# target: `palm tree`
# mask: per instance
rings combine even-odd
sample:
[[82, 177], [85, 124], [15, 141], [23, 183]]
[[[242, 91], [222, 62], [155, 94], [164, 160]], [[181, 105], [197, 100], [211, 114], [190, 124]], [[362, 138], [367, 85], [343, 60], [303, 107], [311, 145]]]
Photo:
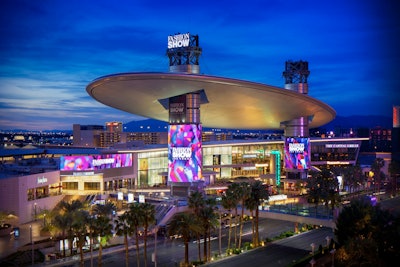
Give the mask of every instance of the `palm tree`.
[[[207, 201], [207, 206], [203, 207], [200, 211], [199, 218], [202, 224], [203, 233], [204, 241], [203, 245], [204, 253], [204, 261], [206, 262], [210, 260], [211, 256], [211, 230], [215, 228], [218, 224], [218, 216], [215, 211], [215, 203]], [[207, 243], [207, 239], [208, 237], [208, 241]]]
[[[222, 204], [223, 208], [229, 211], [230, 211], [235, 208], [236, 204], [235, 203], [235, 199], [232, 194], [227, 194], [222, 196]], [[232, 218], [230, 213], [229, 217], [229, 221], [228, 238], [228, 245], [227, 250], [230, 250], [231, 239], [232, 225]]]
[[60, 214], [69, 218], [65, 218], [65, 219], [68, 224], [67, 229], [67, 237], [69, 244], [70, 251], [70, 255], [72, 255], [73, 249], [74, 232], [72, 228], [72, 226], [74, 219], [74, 213], [79, 210], [83, 208], [84, 206], [82, 202], [78, 200], [74, 200], [71, 202], [61, 201], [59, 204], [60, 210]]
[[239, 200], [240, 194], [239, 196], [240, 190], [240, 185], [237, 183], [233, 183], [229, 185], [226, 191], [226, 195], [229, 199], [230, 197], [232, 202], [233, 202], [233, 206], [235, 211], [234, 216], [235, 220], [234, 231], [234, 238], [235, 248], [237, 248], [237, 230], [238, 220], [237, 222], [238, 208]]
[[80, 265], [84, 267], [83, 247], [86, 241], [87, 232], [87, 228], [89, 223], [89, 213], [85, 210], [81, 209], [73, 212], [73, 218], [71, 227], [77, 238], [77, 244], [79, 249], [80, 255]]
[[144, 266], [146, 267], [147, 265], [147, 238], [148, 232], [150, 225], [154, 224], [155, 222], [155, 209], [153, 205], [149, 203], [139, 203], [140, 207], [142, 220], [142, 224], [144, 228]]
[[54, 217], [52, 222], [55, 227], [61, 231], [61, 237], [63, 241], [63, 257], [67, 256], [66, 255], [66, 246], [65, 244], [66, 232], [70, 227], [71, 223], [72, 225], [72, 220], [71, 216], [67, 213], [62, 213], [64, 214], [58, 214]]
[[111, 216], [116, 209], [116, 207], [113, 202], [108, 202], [104, 204], [97, 204], [92, 207], [92, 211], [94, 214], [107, 216], [107, 217], [111, 218]]
[[98, 266], [102, 266], [102, 251], [103, 245], [105, 245], [112, 235], [112, 228], [111, 219], [108, 217], [104, 215], [100, 215], [95, 218], [93, 218], [93, 228], [95, 236], [99, 236], [99, 245], [98, 262]]
[[168, 225], [168, 235], [172, 236], [173, 235], [178, 235], [182, 236], [182, 239], [184, 243], [185, 249], [184, 266], [189, 266], [189, 243], [192, 237], [196, 236], [201, 230], [201, 226], [199, 222], [196, 217], [189, 213], [179, 213], [174, 216]]
[[139, 227], [141, 227], [143, 223], [142, 220], [143, 220], [143, 216], [141, 216], [142, 211], [141, 206], [141, 204], [135, 203], [129, 205], [128, 216], [129, 214], [129, 222], [132, 233], [134, 233], [135, 237], [136, 254], [137, 262], [137, 266], [139, 267], [140, 266], [140, 262], [139, 251], [140, 253], [139, 244]]
[[[198, 191], [193, 191], [190, 195], [188, 199], [188, 204], [189, 208], [191, 208], [193, 212], [196, 216], [200, 217], [200, 210], [204, 207], [205, 203], [205, 201], [204, 197], [202, 193]], [[201, 261], [201, 255], [200, 236], [200, 231], [197, 236], [198, 254], [198, 260]]]
[[377, 192], [380, 192], [380, 189], [381, 179], [384, 175], [381, 170], [384, 167], [385, 163], [383, 158], [376, 158], [373, 163], [371, 167], [371, 171], [374, 173], [375, 184], [379, 185], [378, 186], [378, 188]]
[[237, 192], [239, 197], [239, 200], [241, 204], [241, 210], [240, 223], [239, 221], [240, 226], [239, 237], [238, 248], [241, 248], [241, 243], [243, 231], [243, 223], [244, 215], [245, 203], [248, 198], [249, 198], [251, 190], [250, 184], [246, 182], [241, 182], [239, 185]]
[[124, 238], [125, 252], [125, 257], [126, 267], [130, 266], [129, 265], [129, 251], [128, 240], [128, 236], [131, 235], [132, 230], [129, 223], [130, 223], [130, 216], [128, 212], [129, 211], [127, 211], [120, 215], [119, 215], [115, 221], [115, 228], [116, 234], [119, 236], [123, 236]]
[[400, 174], [400, 162], [398, 161], [392, 160], [389, 165], [388, 168], [389, 174], [390, 172], [391, 182], [391, 192], [394, 197], [397, 193], [397, 181], [398, 177]]
[[254, 209], [255, 211], [255, 217], [254, 224], [255, 234], [253, 237], [253, 245], [258, 247], [259, 243], [259, 210], [258, 208], [264, 200], [268, 200], [269, 196], [269, 192], [267, 187], [260, 181], [257, 180], [251, 184], [251, 189], [249, 198], [247, 200], [247, 204], [249, 209]]

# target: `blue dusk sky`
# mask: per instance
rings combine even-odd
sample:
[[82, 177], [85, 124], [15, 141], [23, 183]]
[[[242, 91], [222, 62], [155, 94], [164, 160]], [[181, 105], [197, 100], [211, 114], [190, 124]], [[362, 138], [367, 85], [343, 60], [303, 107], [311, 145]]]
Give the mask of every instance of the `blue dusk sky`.
[[107, 121], [121, 121], [125, 123], [142, 118], [98, 103], [87, 94], [86, 86], [98, 77], [111, 74], [129, 72], [167, 72], [169, 67], [166, 52], [168, 35], [190, 32], [198, 35], [203, 52], [200, 59], [200, 69], [202, 74], [246, 80], [280, 87], [284, 86], [283, 71], [287, 60], [304, 60], [309, 62], [309, 95], [326, 103], [336, 110], [338, 116], [365, 115], [377, 115], [392, 116], [392, 105], [400, 105], [400, 26], [398, 18], [399, 6], [396, 1], [380, 0], [339, 0], [335, 1], [263, 0], [232, 1], [220, 0], [187, 1], [107, 0], [2, 0], [0, 6], [1, 35], [0, 44], [0, 129], [52, 130], [57, 129], [71, 130], [74, 123], [103, 125]]

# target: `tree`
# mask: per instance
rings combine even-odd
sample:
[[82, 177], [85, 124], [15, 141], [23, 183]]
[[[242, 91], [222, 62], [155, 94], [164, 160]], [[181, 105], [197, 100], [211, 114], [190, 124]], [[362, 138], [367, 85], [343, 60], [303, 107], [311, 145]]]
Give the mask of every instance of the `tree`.
[[79, 249], [80, 257], [80, 265], [84, 267], [83, 247], [86, 242], [87, 230], [88, 225], [89, 221], [89, 214], [86, 210], [80, 209], [73, 212], [72, 223], [71, 227], [74, 234], [77, 239], [77, 245]]
[[238, 187], [237, 190], [238, 195], [241, 206], [241, 214], [239, 224], [240, 224], [239, 239], [238, 244], [238, 248], [241, 248], [241, 243], [243, 231], [243, 224], [245, 204], [246, 200], [250, 197], [251, 189], [251, 187], [249, 183], [245, 182], [241, 182]]
[[[204, 207], [205, 203], [205, 200], [203, 194], [199, 191], [192, 191], [188, 199], [188, 205], [191, 210], [192, 208], [193, 213], [197, 216], [200, 217], [200, 210]], [[200, 236], [200, 231], [197, 235], [198, 256], [199, 262], [201, 259], [201, 255]]]
[[131, 231], [135, 236], [136, 255], [137, 261], [137, 266], [139, 267], [140, 266], [140, 262], [139, 251], [140, 253], [139, 244], [139, 227], [141, 227], [143, 218], [141, 215], [142, 211], [141, 206], [142, 205], [138, 203], [134, 203], [129, 205], [129, 209], [127, 215], [128, 213], [129, 218], [128, 218]]
[[155, 209], [153, 205], [149, 203], [140, 203], [141, 217], [141, 221], [144, 228], [144, 266], [146, 267], [147, 265], [147, 238], [148, 232], [150, 225], [154, 224], [155, 222]]
[[[102, 251], [103, 245], [105, 245], [112, 235], [112, 227], [111, 220], [110, 216], [111, 216], [114, 209], [114, 204], [106, 204], [105, 205], [97, 204], [93, 207], [93, 215], [90, 219], [91, 232], [91, 241], [94, 233], [95, 236], [99, 236], [100, 240], [99, 241], [98, 266], [102, 266]], [[91, 242], [91, 246], [93, 242]]]
[[197, 233], [201, 231], [201, 225], [195, 216], [189, 213], [179, 213], [174, 216], [168, 225], [168, 235], [178, 235], [182, 236], [182, 239], [184, 243], [185, 249], [184, 266], [189, 266], [189, 243], [192, 237], [196, 237]]
[[388, 167], [388, 169], [391, 179], [391, 185], [390, 187], [392, 195], [394, 195], [394, 197], [397, 193], [397, 180], [400, 176], [400, 165], [399, 161], [393, 160], [392, 160]]
[[357, 266], [352, 263], [358, 260], [359, 264], [363, 262], [364, 266], [390, 266], [390, 263], [398, 262], [400, 259], [400, 233], [398, 230], [400, 226], [400, 216], [391, 213], [387, 210], [380, 209], [380, 205], [372, 206], [370, 199], [366, 197], [365, 198], [352, 200], [349, 206], [345, 206], [337, 218], [335, 233], [338, 243], [342, 246], [338, 252], [338, 257], [345, 266]]
[[67, 237], [69, 244], [70, 251], [70, 255], [72, 255], [73, 247], [73, 241], [75, 236], [74, 232], [72, 228], [74, 221], [74, 216], [75, 212], [84, 208], [84, 204], [80, 201], [78, 200], [74, 200], [70, 202], [62, 201], [59, 203], [60, 213], [62, 216], [66, 216], [68, 218], [65, 218], [66, 223], [68, 223], [67, 230]]
[[123, 236], [124, 238], [125, 252], [125, 259], [126, 267], [130, 266], [129, 265], [129, 251], [128, 240], [128, 236], [130, 236], [132, 232], [132, 228], [130, 226], [130, 216], [128, 212], [129, 211], [127, 211], [120, 215], [119, 215], [115, 221], [115, 228], [116, 234], [119, 236]]
[[[371, 167], [371, 172], [373, 173], [374, 181], [375, 183], [373, 184], [378, 186], [377, 192], [379, 192], [381, 188], [381, 181], [383, 177], [384, 179], [384, 173], [380, 170], [384, 167], [385, 163], [383, 158], [376, 158], [373, 163]], [[375, 187], [375, 186], [374, 185], [374, 189], [376, 192]]]
[[324, 168], [320, 171], [314, 171], [310, 172], [311, 176], [307, 181], [308, 195], [309, 201], [315, 203], [316, 216], [317, 214], [317, 209], [318, 205], [322, 200], [328, 208], [330, 202], [332, 210], [340, 201], [339, 194], [338, 181], [337, 179], [330, 170]]
[[267, 187], [260, 181], [256, 180], [251, 185], [249, 198], [247, 200], [247, 208], [248, 206], [250, 210], [252, 207], [255, 211], [255, 221], [254, 225], [255, 231], [255, 236], [253, 236], [253, 245], [257, 247], [258, 245], [259, 247], [259, 211], [258, 206], [260, 206], [264, 200], [268, 200], [269, 196], [269, 192]]
[[234, 228], [234, 236], [235, 248], [237, 248], [237, 243], [238, 245], [237, 238], [237, 227], [238, 223], [237, 219], [238, 215], [238, 206], [240, 198], [240, 185], [237, 183], [233, 183], [229, 185], [226, 191], [226, 196], [232, 201], [235, 213], [234, 214], [235, 221]]
[[[223, 208], [229, 211], [229, 212], [236, 207], [236, 197], [232, 194], [229, 193], [222, 196], [222, 204]], [[228, 239], [228, 244], [227, 248], [229, 251], [231, 242], [232, 222], [232, 217], [230, 213], [229, 216], [229, 220]]]
[[66, 233], [70, 228], [70, 226], [72, 223], [72, 217], [67, 213], [61, 213], [63, 214], [58, 214], [54, 217], [52, 222], [55, 227], [59, 230], [61, 231], [61, 237], [63, 241], [63, 257], [67, 256], [66, 255], [66, 248], [65, 239], [67, 238]]

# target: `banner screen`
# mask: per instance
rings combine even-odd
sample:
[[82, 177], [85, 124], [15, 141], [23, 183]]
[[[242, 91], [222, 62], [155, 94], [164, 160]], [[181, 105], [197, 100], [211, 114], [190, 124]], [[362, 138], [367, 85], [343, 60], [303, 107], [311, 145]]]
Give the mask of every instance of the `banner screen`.
[[78, 171], [97, 170], [114, 168], [127, 167], [132, 167], [132, 154], [104, 154], [106, 155], [83, 156], [60, 156], [60, 171]]
[[201, 134], [202, 136], [202, 129], [200, 124], [185, 124], [181, 125], [170, 125], [168, 133], [168, 162], [169, 166], [168, 171], [168, 180], [172, 182], [192, 182], [200, 179], [202, 175], [201, 171], [202, 161]]
[[311, 167], [310, 158], [310, 138], [294, 137], [287, 137], [285, 140], [284, 152], [285, 166], [286, 169], [297, 169], [299, 170], [304, 169], [308, 169]]

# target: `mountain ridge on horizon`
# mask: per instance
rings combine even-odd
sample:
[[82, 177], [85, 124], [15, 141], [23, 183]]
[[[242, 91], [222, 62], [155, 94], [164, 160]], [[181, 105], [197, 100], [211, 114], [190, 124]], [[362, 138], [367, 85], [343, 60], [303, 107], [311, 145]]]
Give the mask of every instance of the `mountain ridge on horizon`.
[[[386, 129], [391, 129], [393, 126], [393, 122], [391, 117], [384, 116], [380, 115], [354, 115], [350, 116], [336, 116], [336, 118], [330, 122], [318, 128], [333, 129], [338, 127], [343, 128], [351, 129], [363, 128], [367, 128], [371, 129], [373, 128], [380, 127]], [[149, 118], [149, 119], [136, 120], [124, 123], [124, 132], [135, 132], [164, 131], [165, 127], [167, 127], [169, 123], [161, 121]], [[73, 132], [69, 129], [67, 130], [59, 129], [54, 129], [50, 130], [38, 130], [36, 131], [49, 132]], [[4, 130], [0, 129], [0, 130], [4, 131], [19, 132], [28, 132], [34, 130], [18, 129], [8, 130]], [[143, 129], [143, 127], [151, 127], [148, 129]], [[210, 129], [212, 128], [204, 127], [206, 129]]]
[[[351, 128], [355, 129], [360, 128], [366, 128], [371, 129], [379, 127], [386, 129], [392, 128], [392, 118], [386, 116], [376, 115], [355, 115], [351, 116], [336, 116], [336, 118], [330, 122], [318, 128], [334, 129], [338, 127], [350, 129]], [[132, 132], [145, 131], [155, 131], [165, 129], [169, 123], [153, 119], [145, 119], [143, 120], [132, 121], [124, 124], [124, 131]], [[141, 128], [145, 126], [150, 127], [148, 130]], [[203, 127], [207, 129], [209, 127]]]

